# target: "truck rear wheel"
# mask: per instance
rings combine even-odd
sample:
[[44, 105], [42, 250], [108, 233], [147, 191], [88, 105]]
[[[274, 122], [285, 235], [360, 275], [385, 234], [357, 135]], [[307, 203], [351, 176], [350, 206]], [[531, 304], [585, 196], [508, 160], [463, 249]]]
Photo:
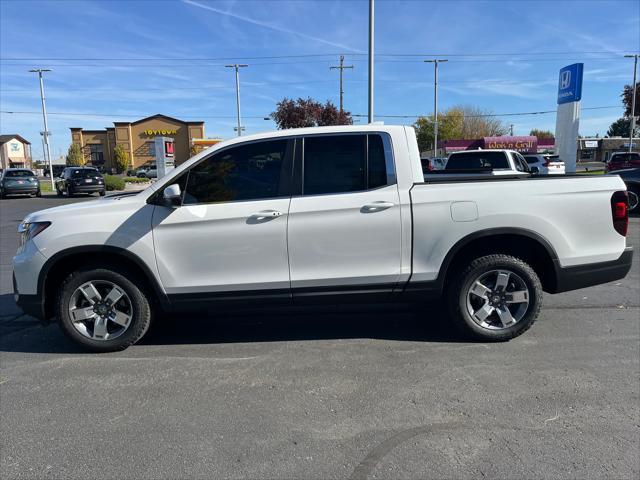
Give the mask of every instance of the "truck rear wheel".
[[109, 352], [123, 350], [138, 341], [148, 330], [151, 319], [151, 311], [148, 299], [144, 292], [128, 279], [129, 275], [106, 269], [91, 267], [71, 273], [60, 287], [57, 305], [58, 318], [61, 328], [69, 338], [87, 350], [98, 352]]
[[541, 306], [542, 294], [542, 286], [536, 273], [529, 265], [517, 258], [507, 255], [495, 254], [481, 257], [472, 261], [449, 285], [447, 295], [451, 318], [458, 329], [468, 336], [485, 341], [504, 341], [518, 336], [528, 330], [538, 317]]

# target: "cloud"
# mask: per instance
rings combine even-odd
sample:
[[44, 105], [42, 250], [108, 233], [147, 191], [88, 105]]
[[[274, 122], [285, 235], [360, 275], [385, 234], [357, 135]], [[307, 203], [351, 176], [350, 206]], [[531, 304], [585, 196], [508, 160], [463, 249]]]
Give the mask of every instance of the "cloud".
[[222, 10], [212, 6], [199, 3], [192, 0], [181, 0], [186, 4], [210, 11], [258, 26], [282, 33], [294, 35], [303, 38], [341, 49], [341, 50], [354, 52], [363, 53], [361, 50], [355, 49], [346, 45], [342, 44], [289, 29], [276, 25], [237, 14], [228, 11]]

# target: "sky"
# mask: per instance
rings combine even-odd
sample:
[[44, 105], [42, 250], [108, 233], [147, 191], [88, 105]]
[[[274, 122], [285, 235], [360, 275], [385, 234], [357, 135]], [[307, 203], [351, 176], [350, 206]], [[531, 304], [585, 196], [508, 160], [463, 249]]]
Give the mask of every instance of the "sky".
[[[367, 123], [368, 0], [258, 0], [150, 0], [60, 1], [0, 0], [0, 134], [17, 133], [31, 141], [34, 159], [42, 158], [41, 135], [43, 128], [38, 79], [29, 69], [46, 67], [45, 86], [53, 159], [66, 152], [70, 142], [69, 128], [101, 129], [117, 121], [133, 121], [158, 112], [184, 120], [205, 120], [207, 137], [232, 138], [236, 121], [235, 76], [225, 64], [244, 63], [250, 65], [240, 70], [242, 122], [248, 134], [275, 129], [273, 121], [265, 120], [283, 98], [309, 97], [338, 104], [339, 88], [337, 66], [341, 53], [353, 68], [344, 72], [345, 109], [356, 115], [357, 123]], [[532, 128], [554, 130], [559, 68], [575, 62], [585, 63], [580, 135], [604, 135], [609, 125], [623, 114], [619, 93], [632, 81], [633, 61], [623, 55], [640, 52], [640, 1], [455, 1], [393, 1], [375, 0], [375, 119], [390, 123], [412, 124], [416, 116], [433, 113], [433, 65], [422, 62], [429, 58], [449, 59], [439, 67], [439, 110], [456, 105], [472, 105], [497, 113], [552, 112], [499, 117], [519, 135], [527, 135]]]

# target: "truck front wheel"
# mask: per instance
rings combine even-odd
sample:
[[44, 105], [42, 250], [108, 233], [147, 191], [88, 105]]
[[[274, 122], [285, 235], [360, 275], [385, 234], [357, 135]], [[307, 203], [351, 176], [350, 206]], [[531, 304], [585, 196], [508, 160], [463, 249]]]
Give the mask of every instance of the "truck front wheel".
[[123, 350], [139, 340], [148, 330], [151, 319], [151, 310], [146, 294], [131, 281], [127, 273], [100, 268], [89, 268], [72, 272], [63, 283], [59, 291], [57, 306], [58, 317], [61, 328], [69, 338], [87, 350], [98, 352], [107, 352]]
[[541, 307], [542, 293], [542, 286], [536, 273], [529, 265], [516, 257], [500, 254], [482, 256], [474, 260], [449, 284], [447, 293], [450, 315], [457, 328], [467, 335], [483, 341], [504, 341], [518, 336], [530, 328], [537, 318]]

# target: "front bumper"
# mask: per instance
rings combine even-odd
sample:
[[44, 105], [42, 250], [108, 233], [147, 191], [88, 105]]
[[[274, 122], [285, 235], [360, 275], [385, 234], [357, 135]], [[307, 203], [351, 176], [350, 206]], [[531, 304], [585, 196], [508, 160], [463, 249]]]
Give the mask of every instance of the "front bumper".
[[626, 247], [621, 256], [616, 260], [591, 264], [561, 268], [556, 259], [556, 287], [552, 293], [559, 293], [606, 283], [624, 278], [630, 270], [632, 265], [633, 251], [633, 247]]

